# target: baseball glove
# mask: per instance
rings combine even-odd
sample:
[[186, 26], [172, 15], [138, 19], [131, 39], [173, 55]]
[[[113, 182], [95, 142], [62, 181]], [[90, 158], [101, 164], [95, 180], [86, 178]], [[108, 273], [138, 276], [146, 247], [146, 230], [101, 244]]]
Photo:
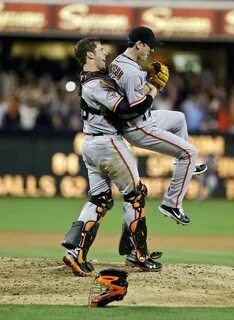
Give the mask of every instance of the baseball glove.
[[159, 91], [162, 91], [166, 85], [168, 81], [169, 77], [169, 70], [167, 66], [163, 64], [158, 61], [154, 62], [153, 62], [148, 65], [148, 82], [152, 83]]

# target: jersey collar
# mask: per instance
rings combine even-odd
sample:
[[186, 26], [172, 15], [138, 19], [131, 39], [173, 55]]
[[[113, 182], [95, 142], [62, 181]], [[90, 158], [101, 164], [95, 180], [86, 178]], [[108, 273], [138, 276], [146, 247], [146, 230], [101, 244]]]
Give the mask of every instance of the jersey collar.
[[135, 66], [141, 70], [142, 70], [142, 67], [134, 60], [128, 56], [123, 53], [122, 55], [121, 53], [121, 56], [129, 60], [130, 60], [130, 63], [131, 61], [134, 65]]

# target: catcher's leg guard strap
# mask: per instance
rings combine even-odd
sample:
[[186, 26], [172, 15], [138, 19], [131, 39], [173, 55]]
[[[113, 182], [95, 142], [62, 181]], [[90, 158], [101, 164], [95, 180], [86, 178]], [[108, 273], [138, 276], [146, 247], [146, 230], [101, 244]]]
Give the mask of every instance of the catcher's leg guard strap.
[[77, 248], [80, 242], [82, 236], [82, 232], [84, 224], [84, 222], [82, 221], [74, 221], [71, 228], [65, 236], [64, 240], [62, 242], [62, 246], [63, 246], [67, 249], [73, 249]]
[[113, 199], [112, 198], [112, 194], [111, 189], [110, 189], [106, 191], [99, 194], [100, 195], [91, 196], [90, 200], [89, 201], [97, 206], [96, 211], [98, 214], [104, 216], [106, 212], [112, 208], [114, 203]]

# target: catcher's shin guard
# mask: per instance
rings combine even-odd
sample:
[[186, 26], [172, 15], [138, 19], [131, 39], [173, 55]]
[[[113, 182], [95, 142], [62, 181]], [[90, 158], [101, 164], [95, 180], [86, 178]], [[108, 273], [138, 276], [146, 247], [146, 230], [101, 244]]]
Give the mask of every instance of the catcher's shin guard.
[[144, 214], [145, 198], [147, 194], [147, 189], [145, 185], [144, 185], [140, 182], [136, 189], [124, 197], [124, 201], [131, 203], [133, 207], [137, 214], [136, 213], [136, 218], [129, 226], [129, 230], [136, 249], [136, 255], [137, 259], [141, 262], [144, 262], [146, 259], [148, 251], [147, 248], [147, 229], [146, 222]]
[[134, 246], [131, 239], [131, 234], [128, 228], [124, 222], [122, 226], [122, 231], [119, 244], [119, 254], [122, 255], [127, 255], [131, 253], [131, 252], [134, 248]]
[[99, 220], [95, 221], [90, 220], [85, 223], [82, 221], [78, 221], [74, 222], [71, 228], [67, 234], [66, 235], [61, 245], [68, 249], [76, 249], [77, 255], [77, 260], [78, 264], [82, 264], [85, 260], [86, 262], [86, 257], [91, 246], [96, 236], [99, 226]]
[[100, 224], [99, 225], [99, 221], [88, 221], [84, 226], [84, 228], [82, 234], [81, 241], [78, 247], [78, 251], [77, 258], [78, 263], [83, 263], [81, 262], [86, 261], [86, 259], [89, 249], [91, 246], [95, 238]]
[[130, 230], [134, 244], [135, 244], [136, 251], [136, 255], [137, 259], [141, 262], [145, 262], [148, 253], [147, 246], [147, 235], [146, 237], [147, 231], [145, 216], [135, 220], [130, 224]]
[[95, 224], [94, 223], [88, 231], [85, 238], [85, 244], [83, 248], [83, 257], [87, 258], [86, 257], [89, 249], [96, 237], [98, 229], [102, 220], [102, 219], [108, 210], [110, 210], [113, 206], [114, 200], [113, 202], [111, 189], [110, 189], [105, 192], [100, 193], [100, 194], [95, 196], [91, 196], [90, 201], [92, 203], [96, 205], [97, 220]]
[[92, 203], [96, 205], [97, 219], [96, 231], [92, 234], [88, 235], [89, 238], [91, 242], [90, 246], [91, 245], [95, 239], [97, 232], [98, 229], [103, 217], [104, 217], [108, 210], [111, 210], [113, 206], [114, 202], [114, 201], [112, 198], [112, 193], [111, 189], [106, 190], [108, 191], [103, 192], [98, 195], [94, 196], [91, 196], [90, 201]]
[[90, 197], [90, 202], [96, 205], [97, 220], [90, 220], [85, 223], [83, 221], [79, 221], [73, 222], [72, 227], [66, 235], [62, 243], [63, 246], [68, 249], [77, 249], [78, 254], [77, 259], [79, 264], [86, 260], [87, 253], [95, 238], [101, 221], [106, 212], [112, 208], [113, 204], [113, 200], [111, 196], [111, 190], [107, 190], [107, 191], [95, 196]]
[[[123, 223], [122, 228], [122, 232], [119, 244], [119, 254], [122, 255], [130, 255], [134, 250], [135, 252], [135, 247], [133, 242], [131, 238], [131, 234], [128, 228], [125, 223]], [[151, 251], [153, 252], [148, 252], [148, 256], [153, 260], [159, 259], [163, 254], [162, 252], [158, 251]], [[146, 239], [147, 237], [147, 228], [146, 230]]]

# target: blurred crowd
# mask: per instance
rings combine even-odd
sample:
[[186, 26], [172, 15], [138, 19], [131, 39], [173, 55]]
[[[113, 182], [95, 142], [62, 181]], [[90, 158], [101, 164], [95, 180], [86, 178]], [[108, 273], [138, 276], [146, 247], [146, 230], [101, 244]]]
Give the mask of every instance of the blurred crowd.
[[10, 129], [14, 130], [18, 129], [27, 130], [31, 130], [35, 129], [42, 130], [46, 129], [51, 130], [55, 129], [60, 130], [78, 130], [82, 128], [82, 124], [78, 102], [77, 91], [70, 92], [66, 91], [65, 87], [68, 80], [65, 78], [59, 81], [54, 81], [51, 76], [52, 75], [46, 74], [39, 77], [31, 72], [25, 73], [22, 77], [13, 72], [6, 73], [1, 72], [0, 75], [0, 129]]
[[[67, 91], [66, 86], [67, 82], [71, 80], [67, 77], [55, 81], [50, 74], [45, 74], [41, 76], [37, 76], [32, 72], [28, 72], [20, 75], [12, 71], [8, 72], [0, 72], [0, 129], [45, 130], [43, 129], [68, 130], [78, 130], [82, 129], [82, 122], [78, 100], [77, 90]], [[153, 108], [157, 109], [176, 110], [182, 111], [186, 116], [189, 132], [198, 132], [205, 133], [209, 132], [228, 133], [234, 134], [234, 85], [227, 87], [221, 84], [217, 84], [214, 74], [211, 70], [207, 69], [198, 75], [191, 72], [182, 73], [172, 72], [168, 84], [162, 93], [158, 95], [154, 103]]]

